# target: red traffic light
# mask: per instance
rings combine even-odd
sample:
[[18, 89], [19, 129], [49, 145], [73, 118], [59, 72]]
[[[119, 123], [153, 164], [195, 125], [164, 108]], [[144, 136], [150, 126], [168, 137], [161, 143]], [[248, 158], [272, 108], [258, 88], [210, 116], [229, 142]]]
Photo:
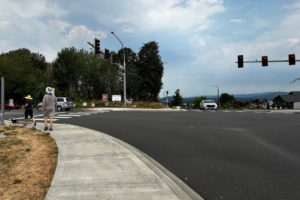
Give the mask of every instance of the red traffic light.
[[268, 56], [262, 56], [262, 66], [268, 66]]
[[289, 54], [289, 65], [295, 65], [296, 63], [295, 54]]

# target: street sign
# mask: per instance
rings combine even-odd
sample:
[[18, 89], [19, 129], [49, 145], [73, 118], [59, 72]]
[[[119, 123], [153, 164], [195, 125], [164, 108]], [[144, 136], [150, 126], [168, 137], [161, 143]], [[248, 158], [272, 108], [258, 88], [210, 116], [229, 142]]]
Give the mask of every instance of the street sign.
[[9, 99], [9, 107], [14, 107], [14, 103], [13, 99]]
[[102, 94], [102, 100], [103, 102], [107, 102], [109, 98], [108, 99], [108, 94]]
[[115, 102], [121, 102], [122, 100], [121, 99], [121, 95], [112, 95], [112, 101]]

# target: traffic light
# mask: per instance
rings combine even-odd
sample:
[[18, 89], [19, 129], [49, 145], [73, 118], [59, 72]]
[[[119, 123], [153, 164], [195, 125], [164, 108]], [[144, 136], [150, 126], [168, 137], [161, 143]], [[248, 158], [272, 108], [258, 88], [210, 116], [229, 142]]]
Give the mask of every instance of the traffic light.
[[296, 63], [295, 54], [289, 54], [289, 65], [295, 65]]
[[243, 68], [244, 64], [243, 57], [243, 55], [238, 55], [238, 68]]
[[262, 66], [268, 66], [268, 56], [262, 56]]
[[95, 50], [95, 54], [100, 54], [100, 40], [96, 38], [95, 39], [95, 46], [94, 44]]
[[109, 59], [110, 58], [110, 54], [109, 49], [105, 49], [104, 59], [105, 57], [105, 59]]
[[117, 54], [113, 54], [112, 58], [112, 62], [115, 63], [120, 63], [118, 62], [118, 58]]

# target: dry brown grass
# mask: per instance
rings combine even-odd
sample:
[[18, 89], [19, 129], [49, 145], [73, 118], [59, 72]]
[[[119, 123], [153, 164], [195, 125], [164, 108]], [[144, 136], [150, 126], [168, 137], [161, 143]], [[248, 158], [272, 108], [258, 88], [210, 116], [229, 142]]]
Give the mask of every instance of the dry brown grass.
[[3, 139], [0, 139], [0, 199], [11, 200], [31, 200], [44, 199], [45, 196], [50, 186], [56, 167], [58, 150], [55, 141], [47, 134], [38, 130], [20, 127], [9, 126], [0, 127], [0, 132], [4, 133], [7, 137]]

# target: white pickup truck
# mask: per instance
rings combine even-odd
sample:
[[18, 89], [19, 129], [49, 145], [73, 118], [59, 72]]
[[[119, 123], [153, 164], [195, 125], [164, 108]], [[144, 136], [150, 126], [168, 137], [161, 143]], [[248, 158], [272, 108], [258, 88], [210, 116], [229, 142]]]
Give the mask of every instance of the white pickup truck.
[[218, 105], [212, 100], [202, 100], [200, 104], [200, 109], [205, 110], [218, 110]]

